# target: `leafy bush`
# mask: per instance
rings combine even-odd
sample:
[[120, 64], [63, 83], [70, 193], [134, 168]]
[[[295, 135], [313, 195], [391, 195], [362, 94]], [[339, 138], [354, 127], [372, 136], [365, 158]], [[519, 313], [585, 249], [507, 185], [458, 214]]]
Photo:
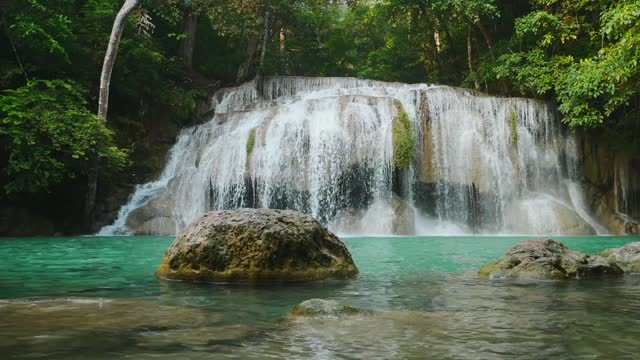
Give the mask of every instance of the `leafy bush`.
[[8, 182], [4, 186], [5, 193], [17, 193], [47, 191], [51, 186], [64, 180], [87, 174], [97, 167], [100, 174], [109, 174], [115, 172], [127, 164], [127, 153], [113, 145], [113, 134], [98, 117], [87, 109], [83, 91], [75, 82], [59, 80], [37, 80], [15, 90], [6, 90], [0, 100], [0, 135], [9, 142], [9, 161], [0, 168], [8, 177]]

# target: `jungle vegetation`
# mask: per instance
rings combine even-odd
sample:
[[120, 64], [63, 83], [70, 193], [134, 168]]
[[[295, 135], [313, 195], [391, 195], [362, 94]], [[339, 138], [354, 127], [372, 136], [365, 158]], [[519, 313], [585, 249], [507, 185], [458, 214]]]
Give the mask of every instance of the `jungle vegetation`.
[[346, 76], [413, 83], [427, 82], [462, 86], [497, 95], [535, 97], [555, 102], [567, 127], [606, 134], [619, 150], [639, 154], [637, 136], [640, 132], [640, 0], [177, 0], [140, 0], [126, 17], [111, 76], [108, 112], [98, 109], [101, 72], [114, 21], [125, 0], [0, 0], [0, 165], [0, 196], [4, 201], [39, 203], [56, 193], [75, 194], [74, 209], [81, 209], [90, 176], [98, 178], [99, 197], [109, 196], [110, 185], [146, 181], [157, 169], [144, 160], [156, 150], [158, 127], [158, 113], [165, 113], [176, 129], [191, 124], [206, 110], [206, 100], [215, 89], [257, 77], [277, 75], [316, 76]]

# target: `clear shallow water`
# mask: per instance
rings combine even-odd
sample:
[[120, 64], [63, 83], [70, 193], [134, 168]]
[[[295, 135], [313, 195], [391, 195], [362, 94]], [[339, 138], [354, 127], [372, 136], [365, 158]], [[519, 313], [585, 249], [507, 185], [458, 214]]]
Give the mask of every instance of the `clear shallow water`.
[[[501, 256], [522, 237], [344, 238], [362, 274], [352, 281], [328, 281], [310, 284], [196, 284], [158, 280], [153, 274], [172, 237], [82, 237], [41, 239], [0, 239], [0, 358], [58, 358], [62, 359], [101, 358], [259, 359], [266, 358], [493, 358], [636, 358], [640, 352], [640, 275], [589, 281], [547, 282], [488, 281], [477, 278], [476, 271], [480, 266]], [[285, 317], [294, 305], [311, 298], [334, 299], [344, 303], [377, 311], [375, 315], [337, 319], [293, 319]], [[573, 249], [591, 254], [640, 239], [628, 237], [557, 238]]]

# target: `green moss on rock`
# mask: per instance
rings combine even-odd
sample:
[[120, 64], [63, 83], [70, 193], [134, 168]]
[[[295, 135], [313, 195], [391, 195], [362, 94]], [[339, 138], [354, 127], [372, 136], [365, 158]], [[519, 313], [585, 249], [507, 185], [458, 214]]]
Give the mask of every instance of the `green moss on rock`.
[[252, 154], [255, 145], [256, 137], [256, 129], [254, 128], [250, 130], [249, 135], [247, 141], [246, 149], [247, 155], [248, 156]]
[[517, 153], [518, 149], [518, 143], [517, 122], [517, 115], [514, 109], [510, 109], [510, 121], [511, 139], [514, 149]]
[[393, 122], [393, 134], [394, 156], [394, 163], [395, 167], [401, 170], [405, 170], [409, 168], [415, 157], [416, 145], [414, 128], [412, 123], [402, 105], [399, 101], [395, 103], [397, 115]]

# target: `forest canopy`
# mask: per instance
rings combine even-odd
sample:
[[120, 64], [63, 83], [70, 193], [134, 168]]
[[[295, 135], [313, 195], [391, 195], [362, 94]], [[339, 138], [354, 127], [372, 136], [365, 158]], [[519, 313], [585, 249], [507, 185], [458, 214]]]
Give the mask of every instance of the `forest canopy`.
[[141, 139], [153, 136], [153, 108], [162, 107], [179, 128], [194, 121], [211, 91], [221, 86], [234, 85], [258, 76], [346, 76], [413, 83], [427, 82], [463, 86], [498, 95], [534, 97], [556, 102], [565, 123], [575, 128], [597, 128], [613, 135], [619, 142], [632, 147], [639, 128], [640, 82], [640, 0], [340, 0], [143, 0], [128, 19], [111, 79], [111, 104], [106, 124], [96, 119], [100, 70], [115, 16], [124, 0], [1, 0], [2, 47], [0, 56], [2, 188], [4, 193], [47, 192], [57, 183], [99, 172], [102, 179], [134, 166], [126, 177], [135, 182], [152, 172], [136, 161]]

